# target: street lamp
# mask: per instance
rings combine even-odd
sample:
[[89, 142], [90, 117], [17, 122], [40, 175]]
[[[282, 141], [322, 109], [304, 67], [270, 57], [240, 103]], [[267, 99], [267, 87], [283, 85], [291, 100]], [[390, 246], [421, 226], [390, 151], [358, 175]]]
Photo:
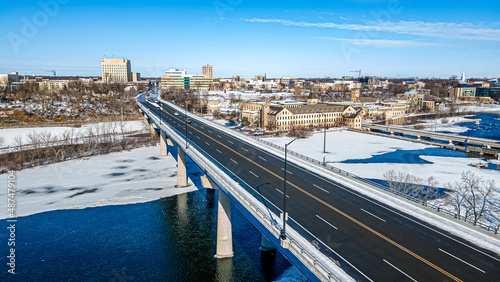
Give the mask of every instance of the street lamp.
[[326, 115], [324, 113], [320, 113], [322, 116], [323, 114], [323, 119], [324, 119], [323, 123], [324, 127], [324, 143], [323, 160], [323, 166], [325, 166], [326, 162]]
[[160, 127], [162, 123], [162, 105], [160, 102], [160, 107], [158, 107], [158, 109], [160, 113]]
[[188, 124], [192, 123], [191, 122], [191, 119], [188, 118], [187, 111], [187, 101], [185, 101], [185, 135], [186, 143], [185, 147], [187, 151], [188, 147]]
[[286, 226], [286, 187], [287, 179], [286, 181], [287, 173], [287, 149], [288, 145], [289, 145], [296, 140], [300, 138], [298, 137], [297, 137], [285, 145], [285, 150], [284, 169], [284, 182], [283, 201], [283, 228], [282, 228], [280, 236], [282, 240], [285, 240], [286, 238], [285, 228]]

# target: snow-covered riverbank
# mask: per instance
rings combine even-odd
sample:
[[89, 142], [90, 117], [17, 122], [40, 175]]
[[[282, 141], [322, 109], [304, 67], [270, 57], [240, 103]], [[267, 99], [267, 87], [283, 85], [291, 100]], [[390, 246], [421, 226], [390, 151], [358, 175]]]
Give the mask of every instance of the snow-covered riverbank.
[[17, 146], [16, 138], [21, 138], [22, 144], [30, 144], [28, 134], [34, 133], [39, 134], [48, 132], [52, 134], [52, 136], [58, 136], [62, 138], [63, 133], [69, 130], [73, 130], [73, 137], [79, 137], [88, 136], [89, 130], [95, 131], [96, 128], [101, 128], [105, 127], [109, 129], [107, 131], [121, 132], [122, 128], [124, 132], [141, 131], [146, 127], [143, 122], [139, 120], [135, 120], [131, 121], [124, 121], [123, 124], [119, 121], [111, 122], [91, 123], [82, 125], [81, 127], [71, 127], [67, 126], [53, 127], [37, 127], [15, 128], [8, 128], [0, 129], [0, 134], [4, 139], [0, 147]]
[[[146, 202], [174, 195], [193, 191], [197, 189], [194, 185], [184, 188], [174, 188], [177, 182], [176, 173], [176, 162], [171, 156], [165, 157], [159, 157], [159, 146], [135, 149], [131, 151], [108, 154], [80, 160], [75, 160], [28, 169], [16, 173], [16, 215], [23, 216], [53, 210], [78, 208]], [[3, 189], [0, 193], [0, 201], [7, 202], [7, 189]], [[1, 209], [0, 214], [0, 220], [7, 217], [7, 209]], [[7, 183], [8, 174], [2, 174], [0, 178], [0, 183]]]

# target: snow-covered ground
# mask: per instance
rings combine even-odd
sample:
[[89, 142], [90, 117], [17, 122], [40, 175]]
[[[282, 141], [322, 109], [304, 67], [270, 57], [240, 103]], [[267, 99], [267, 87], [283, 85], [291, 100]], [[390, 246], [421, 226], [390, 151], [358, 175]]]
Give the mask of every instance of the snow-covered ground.
[[[423, 159], [432, 163], [424, 164], [384, 163], [370, 163], [366, 164], [352, 163], [339, 163], [343, 161], [355, 159], [367, 159], [373, 156], [396, 151], [397, 150], [417, 150], [435, 147], [429, 145], [386, 137], [348, 131], [336, 131], [327, 133], [326, 161], [331, 165], [365, 178], [380, 179], [384, 179], [383, 174], [389, 170], [402, 171], [409, 173], [422, 178], [427, 178], [433, 175], [439, 182], [440, 186], [445, 186], [446, 183], [455, 181], [460, 179], [460, 175], [462, 171], [470, 170], [486, 179], [499, 179], [500, 175], [500, 171], [481, 169], [468, 166], [468, 164], [482, 161], [482, 159], [474, 158], [426, 156], [419, 156]], [[297, 140], [288, 147], [288, 149], [319, 160], [323, 159], [323, 134], [318, 133], [308, 138]], [[266, 138], [266, 140], [282, 146], [293, 139], [288, 137], [282, 137], [278, 138]]]
[[500, 104], [478, 104], [474, 105], [460, 105], [460, 112], [491, 112], [500, 111]]
[[[23, 170], [15, 173], [16, 177], [16, 215], [23, 216], [53, 210], [91, 207], [146, 202], [174, 195], [193, 191], [197, 189], [194, 185], [184, 188], [174, 188], [177, 182], [176, 171], [176, 162], [171, 156], [165, 157], [159, 157], [159, 146], [136, 149], [129, 151], [97, 156], [80, 160], [73, 160], [55, 164]], [[7, 203], [7, 189], [0, 190], [0, 201]], [[1, 174], [0, 183], [5, 183], [6, 188], [8, 174]], [[0, 220], [8, 217], [6, 208], [0, 211]]]
[[[121, 122], [117, 121], [118, 122], [106, 122], [85, 124], [78, 128], [66, 126], [56, 127], [39, 127], [17, 128], [8, 128], [0, 129], [0, 134], [4, 139], [3, 144], [0, 144], [0, 147], [16, 146], [17, 145], [15, 141], [16, 137], [21, 136], [23, 144], [30, 144], [27, 135], [34, 132], [38, 134], [46, 132], [50, 132], [52, 135], [61, 136], [66, 130], [74, 130], [74, 137], [87, 136], [90, 128], [98, 128], [107, 127], [111, 129], [114, 128], [116, 132], [121, 132]], [[139, 120], [135, 120], [131, 121], [124, 121], [124, 131], [126, 132], [139, 131], [145, 128], [143, 122]]]

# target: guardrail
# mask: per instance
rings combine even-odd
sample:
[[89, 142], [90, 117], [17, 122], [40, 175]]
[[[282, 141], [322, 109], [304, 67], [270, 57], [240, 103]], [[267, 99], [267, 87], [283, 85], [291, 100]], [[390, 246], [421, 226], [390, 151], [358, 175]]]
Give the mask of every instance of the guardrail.
[[[190, 147], [196, 150], [189, 149], [189, 153], [186, 152], [191, 158], [199, 164], [202, 169], [213, 178], [237, 199], [267, 229], [278, 239], [282, 228], [280, 223], [275, 218], [279, 218], [277, 215], [273, 216], [266, 206], [254, 197], [239, 184], [232, 179], [227, 174], [227, 169], [210, 155], [194, 143], [190, 143]], [[320, 280], [327, 281], [341, 281], [346, 280], [335, 275], [337, 271], [343, 271], [328, 258], [297, 232], [289, 227], [286, 233], [287, 239], [290, 245], [288, 249], [294, 255], [317, 276]], [[176, 129], [163, 122], [160, 127], [162, 130], [169, 131], [169, 135], [179, 143], [183, 143], [183, 135]], [[224, 172], [219, 173], [208, 166], [204, 160], [204, 157], [213, 163], [217, 163], [217, 167]], [[158, 116], [142, 105], [138, 102], [140, 108], [146, 113], [159, 120]]]

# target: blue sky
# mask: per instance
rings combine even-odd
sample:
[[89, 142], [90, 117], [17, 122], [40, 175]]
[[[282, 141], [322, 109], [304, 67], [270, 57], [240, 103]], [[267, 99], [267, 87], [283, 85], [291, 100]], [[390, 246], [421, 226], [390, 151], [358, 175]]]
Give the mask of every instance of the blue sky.
[[337, 77], [355, 74], [348, 71], [362, 69], [362, 75], [374, 75], [384, 77], [448, 77], [466, 72], [467, 77], [500, 77], [500, 7], [492, 1], [405, 1], [401, 0], [309, 1], [214, 0], [208, 1], [125, 1], [28, 0], [24, 1], [5, 1], [0, 11], [0, 73], [16, 71], [22, 74], [49, 75], [45, 70], [55, 69], [59, 75], [100, 75], [100, 60], [105, 57], [127, 58], [131, 60], [133, 71], [140, 72], [142, 76], [161, 76], [167, 68], [182, 68], [191, 73], [201, 73], [201, 64], [213, 64], [215, 77], [229, 77], [233, 75], [252, 76], [266, 73], [270, 77]]

